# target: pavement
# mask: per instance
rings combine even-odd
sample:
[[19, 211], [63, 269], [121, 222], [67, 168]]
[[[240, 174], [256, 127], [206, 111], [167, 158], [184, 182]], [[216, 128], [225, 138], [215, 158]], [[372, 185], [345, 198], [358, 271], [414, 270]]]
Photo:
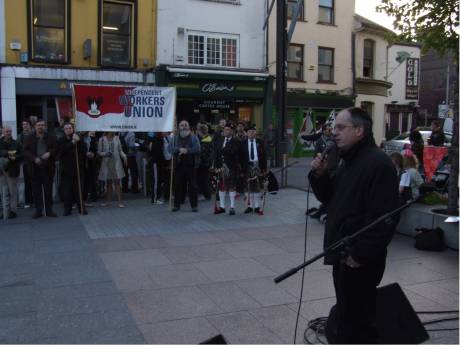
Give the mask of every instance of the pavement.
[[[125, 209], [92, 207], [88, 216], [31, 219], [32, 210], [21, 210], [17, 219], [0, 223], [0, 343], [197, 343], [221, 333], [230, 343], [292, 343], [300, 293], [301, 275], [297, 274], [278, 285], [272, 283], [275, 276], [303, 262], [305, 226], [306, 193], [296, 189], [286, 189], [268, 197], [264, 215], [243, 215], [244, 200], [237, 201], [237, 215], [232, 217], [227, 214], [213, 215], [212, 201], [202, 202], [198, 213], [192, 213], [189, 205], [184, 205], [178, 213], [170, 213], [166, 205], [151, 205], [147, 199], [127, 200]], [[398, 282], [416, 311], [437, 311], [458, 309], [459, 280], [458, 251], [430, 252], [415, 250], [413, 238], [397, 234], [390, 245], [387, 268], [381, 285]], [[307, 322], [314, 318], [327, 315], [335, 300], [330, 267], [317, 261], [306, 269], [297, 341], [301, 342]], [[314, 220], [309, 220], [307, 236], [307, 258], [322, 251], [323, 225]], [[456, 344], [460, 341], [458, 331], [435, 331], [427, 342]], [[426, 326], [432, 328], [458, 328], [458, 320]], [[424, 321], [452, 315], [421, 315]], [[308, 206], [318, 205], [312, 196]], [[55, 209], [62, 215], [60, 206]]]

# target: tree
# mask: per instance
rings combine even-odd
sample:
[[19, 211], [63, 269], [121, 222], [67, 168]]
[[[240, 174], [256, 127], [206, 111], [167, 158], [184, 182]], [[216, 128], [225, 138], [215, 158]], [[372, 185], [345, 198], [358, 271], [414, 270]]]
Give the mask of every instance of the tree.
[[394, 18], [394, 28], [401, 33], [393, 35], [392, 40], [411, 42], [416, 42], [422, 45], [422, 53], [426, 52], [432, 49], [442, 56], [450, 53], [454, 57], [456, 74], [456, 80], [454, 86], [454, 130], [452, 144], [449, 152], [449, 156], [451, 167], [449, 180], [447, 213], [452, 214], [458, 214], [457, 206], [459, 193], [458, 184], [459, 162], [459, 137], [458, 128], [459, 124], [458, 73], [459, 51], [459, 14], [458, 10], [459, 6], [459, 0], [382, 0], [380, 5], [375, 8], [379, 12], [385, 12]]

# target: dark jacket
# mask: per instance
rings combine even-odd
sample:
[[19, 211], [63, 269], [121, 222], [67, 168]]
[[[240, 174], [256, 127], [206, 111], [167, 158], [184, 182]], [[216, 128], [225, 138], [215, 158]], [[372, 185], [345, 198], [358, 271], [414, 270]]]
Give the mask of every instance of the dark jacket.
[[[58, 144], [58, 155], [60, 163], [61, 172], [61, 176], [73, 177], [77, 176], [77, 171], [76, 152], [75, 145], [72, 141], [72, 139], [66, 136], [60, 137], [57, 142]], [[78, 160], [80, 172], [84, 170], [85, 165], [86, 149], [84, 144], [81, 140], [76, 144], [77, 146], [79, 161]]]
[[445, 135], [443, 130], [442, 129], [438, 131], [433, 131], [430, 136], [429, 141], [430, 145], [435, 146], [443, 146], [445, 141]]
[[[16, 140], [12, 139], [7, 142], [4, 138], [0, 138], [0, 158], [7, 159], [8, 161], [5, 167], [5, 171], [8, 176], [12, 178], [18, 177], [20, 173], [20, 167], [22, 159], [22, 151], [21, 146]], [[16, 160], [10, 160], [8, 153], [10, 151], [16, 151], [15, 156]]]
[[47, 152], [50, 152], [50, 156], [48, 160], [42, 161], [42, 164], [39, 166], [34, 162], [37, 157], [37, 135], [31, 135], [27, 136], [24, 140], [23, 154], [28, 164], [26, 165], [30, 175], [33, 176], [37, 168], [42, 167], [50, 178], [54, 177], [55, 167], [55, 162], [57, 150], [56, 141], [55, 137], [45, 132], [44, 137], [47, 149]]
[[[184, 138], [179, 135], [174, 136], [168, 147], [169, 152], [174, 155], [174, 167], [194, 168], [198, 168], [199, 164], [199, 156], [201, 151], [200, 142], [197, 136], [193, 134], [191, 134]], [[179, 155], [180, 148], [187, 148], [187, 153], [183, 155]]]
[[[342, 159], [333, 178], [328, 173], [317, 178], [311, 171], [309, 178], [314, 192], [319, 201], [329, 206], [324, 239], [324, 249], [347, 235], [352, 234], [384, 214], [398, 208], [398, 183], [396, 171], [389, 157], [375, 145], [373, 138], [368, 138], [361, 141], [350, 150], [341, 155]], [[347, 255], [351, 255], [358, 263], [362, 264], [386, 258], [386, 248], [394, 233], [399, 217], [395, 217], [387, 222], [382, 222], [358, 237], [350, 246], [347, 251]], [[340, 258], [340, 253], [332, 253], [325, 256], [325, 264], [336, 264]]]
[[[265, 147], [263, 141], [259, 139], [255, 139], [256, 141], [256, 147], [258, 158], [258, 162], [259, 168], [262, 172], [266, 172], [267, 168], [267, 163]], [[249, 165], [250, 157], [248, 143], [249, 139], [245, 139], [240, 146], [240, 160], [242, 168], [245, 173]]]
[[230, 170], [234, 172], [237, 172], [239, 168], [239, 157], [240, 143], [237, 139], [232, 137], [231, 139], [224, 148], [223, 145], [226, 137], [221, 136], [217, 138], [214, 144], [213, 160], [212, 158], [214, 168], [218, 169], [222, 168], [224, 162]]
[[147, 151], [149, 154], [149, 161], [152, 163], [159, 163], [161, 164], [165, 162], [164, 154], [163, 150], [164, 144], [163, 136], [157, 133], [156, 133], [154, 137], [152, 138], [148, 138], [147, 143], [148, 147]]

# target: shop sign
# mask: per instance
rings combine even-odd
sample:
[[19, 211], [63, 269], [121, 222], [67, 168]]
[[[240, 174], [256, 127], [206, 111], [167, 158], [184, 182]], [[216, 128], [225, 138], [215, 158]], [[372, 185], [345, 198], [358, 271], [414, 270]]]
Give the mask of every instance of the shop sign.
[[201, 109], [230, 109], [231, 107], [229, 103], [225, 101], [221, 100], [205, 100], [197, 106]]
[[408, 58], [406, 66], [406, 99], [419, 99], [419, 58]]
[[118, 86], [102, 86], [73, 84], [73, 101], [76, 117], [76, 130], [81, 131], [105, 131], [162, 132], [173, 131], [176, 105], [176, 89], [169, 87]]
[[202, 84], [200, 88], [203, 93], [211, 94], [224, 93], [231, 93], [235, 91], [236, 87], [233, 85], [223, 83], [219, 83], [209, 82], [211, 83], [206, 83]]

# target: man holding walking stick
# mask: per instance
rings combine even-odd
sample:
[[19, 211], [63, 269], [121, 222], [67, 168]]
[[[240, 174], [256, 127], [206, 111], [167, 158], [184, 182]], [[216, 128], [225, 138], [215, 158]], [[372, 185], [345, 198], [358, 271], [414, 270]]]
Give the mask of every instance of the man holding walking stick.
[[36, 211], [33, 217], [34, 219], [42, 217], [44, 208], [47, 217], [56, 217], [57, 215], [53, 212], [52, 205], [52, 194], [53, 180], [55, 172], [56, 141], [55, 137], [46, 132], [44, 120], [38, 120], [35, 125], [35, 133], [30, 135], [25, 138], [24, 143], [23, 154], [27, 162], [26, 166], [32, 179], [32, 187], [35, 207]]

